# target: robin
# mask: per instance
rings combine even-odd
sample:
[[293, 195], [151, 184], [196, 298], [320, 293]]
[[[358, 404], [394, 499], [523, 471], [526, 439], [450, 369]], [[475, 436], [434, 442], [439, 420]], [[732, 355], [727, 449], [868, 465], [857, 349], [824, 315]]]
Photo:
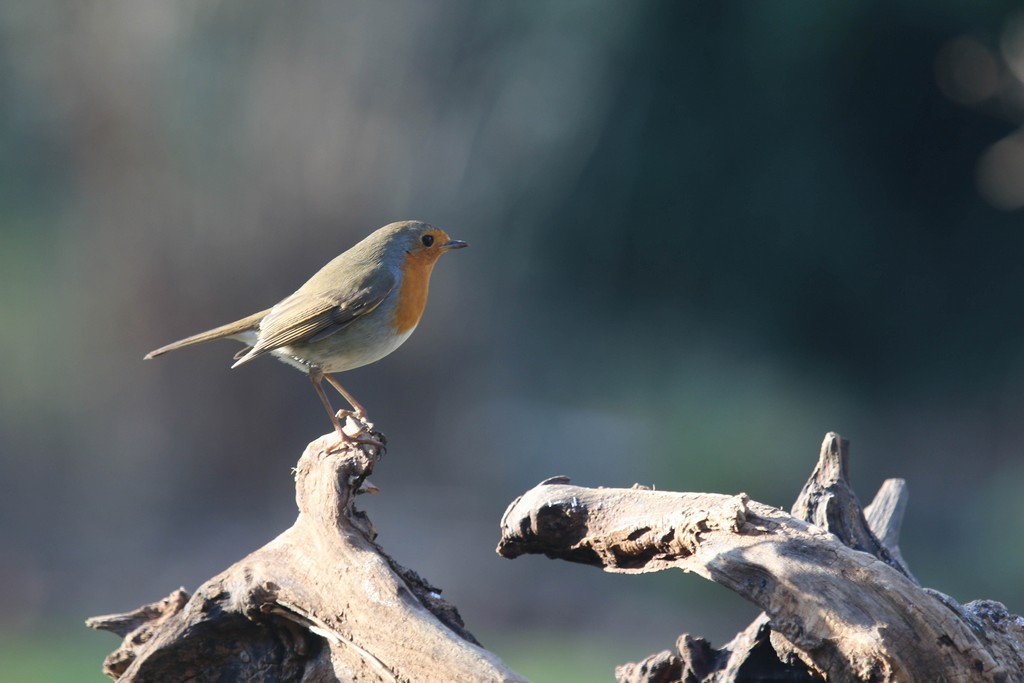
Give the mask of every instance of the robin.
[[334, 412], [321, 384], [325, 378], [351, 405], [355, 417], [365, 422], [366, 411], [330, 373], [343, 372], [378, 361], [398, 348], [413, 333], [424, 311], [433, 267], [442, 253], [468, 246], [465, 242], [452, 239], [440, 228], [418, 221], [402, 221], [383, 226], [324, 266], [295, 292], [270, 308], [239, 320], [165, 345], [145, 355], [146, 360], [194, 344], [225, 338], [241, 341], [248, 345], [236, 354], [232, 369], [268, 354], [307, 373], [342, 442], [365, 441], [346, 434], [338, 417], [348, 411]]

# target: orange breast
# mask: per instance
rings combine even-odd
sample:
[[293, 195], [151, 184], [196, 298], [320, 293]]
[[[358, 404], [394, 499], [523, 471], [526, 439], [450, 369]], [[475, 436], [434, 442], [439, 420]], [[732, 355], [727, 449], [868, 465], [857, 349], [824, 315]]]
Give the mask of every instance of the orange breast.
[[393, 321], [393, 325], [397, 333], [403, 334], [409, 331], [418, 324], [424, 310], [428, 295], [430, 276], [437, 259], [436, 253], [420, 252], [414, 252], [407, 255], [402, 268], [403, 276], [396, 309]]

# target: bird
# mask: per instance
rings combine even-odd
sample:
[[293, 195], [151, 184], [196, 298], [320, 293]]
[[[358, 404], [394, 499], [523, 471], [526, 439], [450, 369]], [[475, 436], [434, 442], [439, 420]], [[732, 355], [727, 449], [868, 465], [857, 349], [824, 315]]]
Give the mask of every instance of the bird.
[[[234, 356], [234, 369], [267, 354], [306, 373], [342, 442], [380, 443], [373, 439], [362, 439], [345, 433], [338, 415], [353, 415], [365, 424], [366, 411], [332, 374], [371, 364], [390, 354], [407, 340], [419, 323], [427, 301], [431, 275], [438, 258], [444, 253], [469, 246], [466, 242], [450, 238], [444, 230], [422, 221], [400, 221], [381, 227], [322, 267], [297, 290], [271, 307], [224, 325], [170, 343], [144, 355], [147, 360], [182, 348], [219, 339], [233, 339], [247, 345]], [[321, 384], [326, 379], [354, 409], [335, 412]]]

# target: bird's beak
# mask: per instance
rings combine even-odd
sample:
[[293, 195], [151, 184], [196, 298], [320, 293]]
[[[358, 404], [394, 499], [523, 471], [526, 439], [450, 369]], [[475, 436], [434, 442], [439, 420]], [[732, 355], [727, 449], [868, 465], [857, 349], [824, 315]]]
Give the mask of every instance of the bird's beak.
[[450, 240], [443, 245], [444, 250], [446, 251], [464, 248], [470, 246], [466, 242], [458, 240]]

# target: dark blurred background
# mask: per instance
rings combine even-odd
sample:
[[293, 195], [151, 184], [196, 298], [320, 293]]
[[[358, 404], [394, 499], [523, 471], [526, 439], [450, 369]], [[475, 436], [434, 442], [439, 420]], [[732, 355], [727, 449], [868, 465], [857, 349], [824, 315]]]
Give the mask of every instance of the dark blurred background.
[[390, 440], [389, 454], [373, 477], [383, 493], [364, 500], [385, 549], [444, 589], [478, 637], [516, 669], [538, 681], [611, 680], [611, 666], [670, 646], [683, 630], [723, 643], [756, 612], [718, 586], [678, 573], [625, 577], [532, 556], [509, 562], [495, 556], [499, 517], [512, 498], [549, 475], [567, 474], [580, 484], [736, 493], [788, 508], [813, 466], [823, 433], [835, 429], [852, 440], [854, 484], [866, 503], [885, 477], [905, 477], [911, 493], [902, 551], [921, 582], [963, 601], [989, 597], [1024, 612], [1024, 314], [1024, 85], [1024, 16], [1016, 2], [530, 2], [7, 2], [0, 11], [0, 654], [9, 680], [99, 681], [101, 659], [118, 641], [81, 626], [88, 615], [133, 609], [182, 585], [190, 590], [286, 528], [296, 516], [290, 470], [306, 443], [330, 428], [304, 377], [271, 360], [228, 371], [236, 345], [223, 342], [143, 363], [142, 354], [158, 345], [261, 309], [289, 293], [322, 264], [380, 225], [407, 217], [432, 221], [473, 246], [439, 263], [426, 316], [415, 335], [395, 355], [343, 378]]

